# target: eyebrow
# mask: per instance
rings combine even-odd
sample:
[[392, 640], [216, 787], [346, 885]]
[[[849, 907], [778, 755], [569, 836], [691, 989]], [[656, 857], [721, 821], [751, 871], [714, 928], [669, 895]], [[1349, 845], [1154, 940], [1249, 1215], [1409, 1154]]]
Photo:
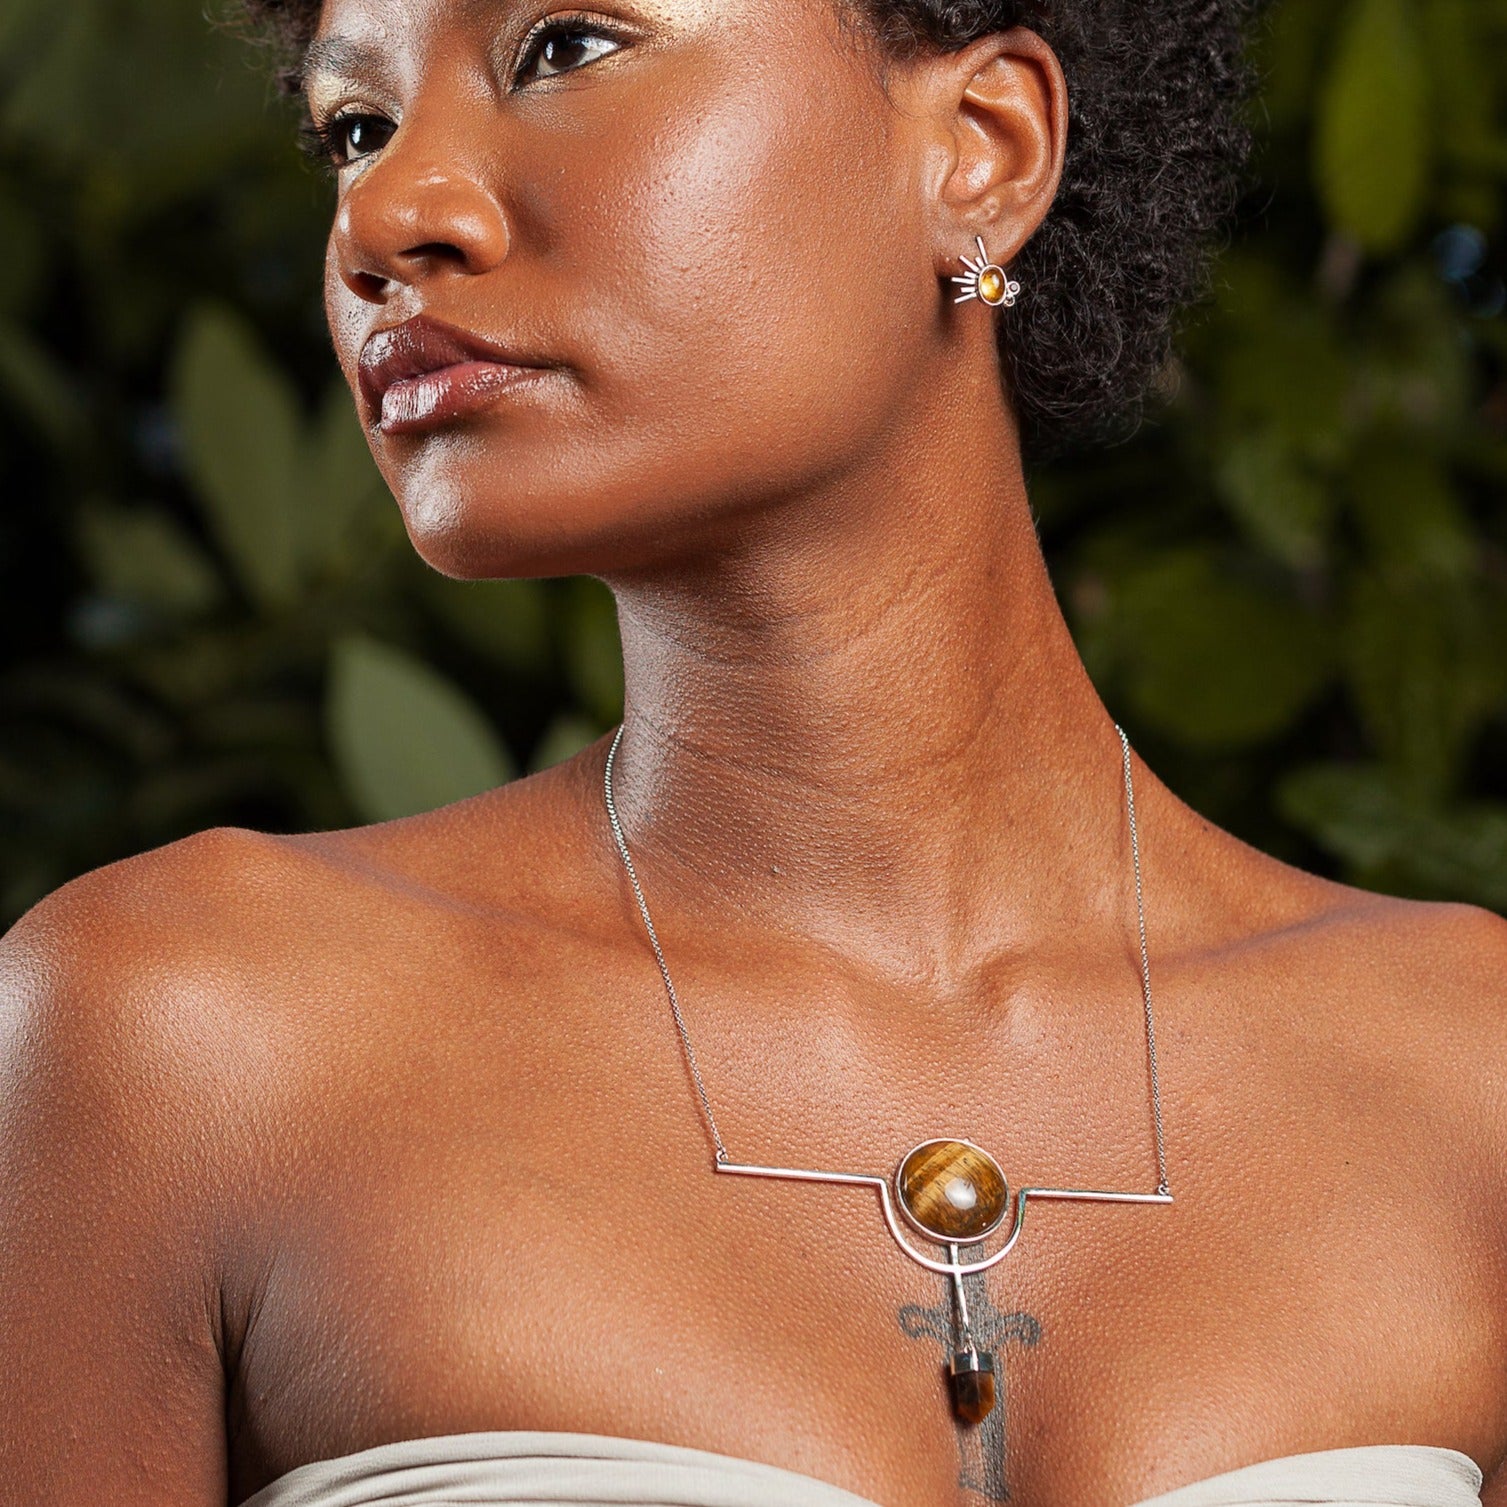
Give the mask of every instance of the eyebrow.
[[298, 75], [301, 84], [306, 85], [310, 79], [321, 74], [331, 74], [349, 77], [361, 74], [371, 74], [380, 71], [380, 54], [376, 49], [339, 35], [317, 38], [310, 43], [300, 60]]

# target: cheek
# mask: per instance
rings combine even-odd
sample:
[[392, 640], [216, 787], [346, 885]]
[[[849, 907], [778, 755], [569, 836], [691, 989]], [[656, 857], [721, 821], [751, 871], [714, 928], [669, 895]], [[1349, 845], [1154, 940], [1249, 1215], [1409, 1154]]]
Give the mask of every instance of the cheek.
[[726, 88], [673, 93], [655, 114], [654, 127], [633, 134], [592, 172], [592, 190], [562, 215], [562, 236], [594, 256], [586, 280], [600, 290], [590, 340], [600, 413], [681, 463], [696, 454], [705, 482], [721, 470], [757, 462], [775, 489], [795, 471], [835, 461], [834, 448], [884, 422], [913, 372], [913, 355], [935, 315], [936, 297], [919, 221], [896, 223], [907, 201], [881, 100], [844, 74], [822, 91], [802, 69], [797, 90], [777, 73], [740, 76]]

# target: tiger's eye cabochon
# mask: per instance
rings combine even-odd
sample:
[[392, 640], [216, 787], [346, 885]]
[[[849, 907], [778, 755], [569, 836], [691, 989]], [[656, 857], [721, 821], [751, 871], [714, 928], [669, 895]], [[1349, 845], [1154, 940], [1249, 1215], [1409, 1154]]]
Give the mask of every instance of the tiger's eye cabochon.
[[1008, 1187], [1000, 1167], [988, 1153], [965, 1141], [937, 1140], [924, 1143], [907, 1154], [896, 1175], [896, 1192], [903, 1208], [918, 1227], [938, 1240], [968, 1242], [980, 1239], [999, 1225], [1007, 1209]]

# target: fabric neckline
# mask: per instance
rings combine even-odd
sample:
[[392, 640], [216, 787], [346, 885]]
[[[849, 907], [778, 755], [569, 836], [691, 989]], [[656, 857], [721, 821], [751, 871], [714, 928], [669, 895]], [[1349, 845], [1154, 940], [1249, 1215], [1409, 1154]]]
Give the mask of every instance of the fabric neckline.
[[[406, 1439], [294, 1468], [242, 1502], [243, 1507], [299, 1507], [308, 1491], [325, 1483], [436, 1460], [485, 1462], [527, 1456], [546, 1456], [603, 1461], [653, 1459], [666, 1464], [731, 1472], [803, 1489], [811, 1507], [886, 1507], [821, 1479], [770, 1464], [680, 1445], [574, 1431], [475, 1431]], [[1323, 1477], [1337, 1478], [1367, 1463], [1397, 1465], [1427, 1463], [1458, 1472], [1457, 1479], [1478, 1494], [1484, 1478], [1480, 1467], [1463, 1452], [1441, 1446], [1386, 1444], [1321, 1450], [1268, 1459], [1199, 1480], [1126, 1507], [1176, 1507], [1208, 1489], [1225, 1485], [1259, 1490], [1282, 1474], [1285, 1486], [1295, 1465], [1313, 1476], [1315, 1489], [1325, 1490]], [[1306, 1496], [1302, 1499], [1321, 1503], [1332, 1498]], [[1350, 1489], [1348, 1480], [1337, 1489]]]

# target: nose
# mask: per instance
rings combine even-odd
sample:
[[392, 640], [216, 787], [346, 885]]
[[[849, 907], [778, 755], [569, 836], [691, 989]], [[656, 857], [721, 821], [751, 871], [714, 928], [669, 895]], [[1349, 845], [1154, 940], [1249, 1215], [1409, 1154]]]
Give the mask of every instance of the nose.
[[465, 274], [481, 274], [502, 263], [512, 242], [506, 212], [483, 173], [455, 152], [452, 133], [423, 132], [412, 118], [395, 132], [370, 164], [358, 169], [337, 210], [332, 231], [332, 252], [341, 281], [360, 299], [382, 305], [402, 288], [449, 271]]

